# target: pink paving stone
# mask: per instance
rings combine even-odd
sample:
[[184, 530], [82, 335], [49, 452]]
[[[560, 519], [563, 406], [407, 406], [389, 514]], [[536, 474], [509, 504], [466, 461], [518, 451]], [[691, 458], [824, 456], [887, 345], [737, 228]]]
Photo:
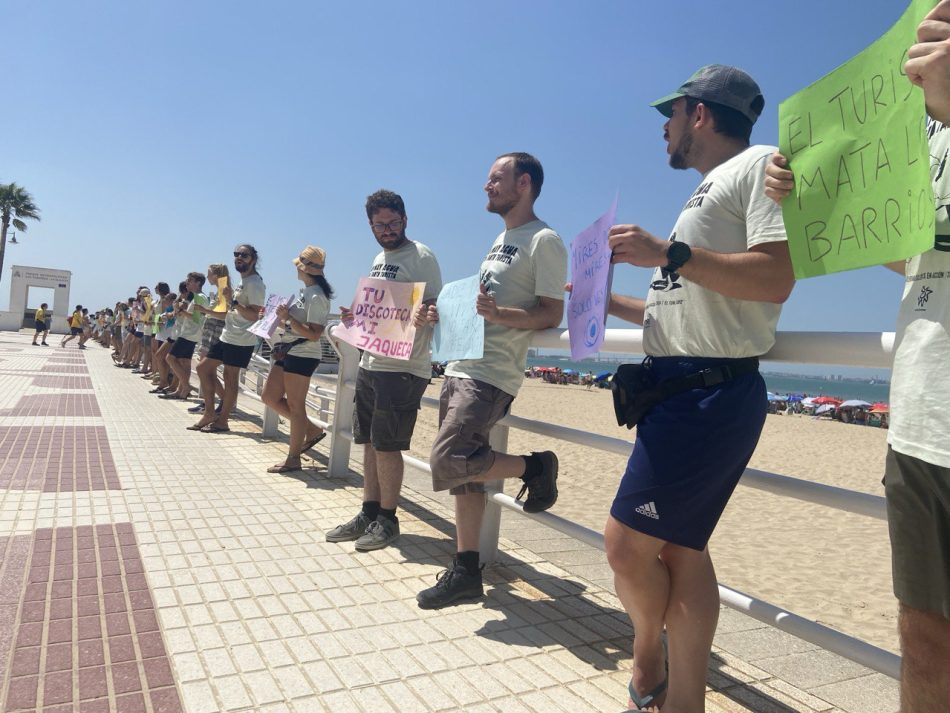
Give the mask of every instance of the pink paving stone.
[[137, 632], [141, 633], [159, 630], [157, 619], [153, 611], [136, 611], [134, 614], [134, 619]]
[[49, 618], [53, 620], [70, 618], [72, 615], [72, 610], [73, 602], [71, 598], [69, 599], [60, 599], [52, 600], [50, 610]]
[[80, 641], [91, 639], [100, 639], [102, 635], [100, 620], [99, 616], [88, 616], [78, 618], [78, 637]]
[[131, 661], [135, 660], [136, 656], [132, 638], [129, 634], [125, 636], [110, 637], [109, 642], [109, 652], [110, 660], [113, 664]]
[[48, 636], [47, 640], [49, 644], [69, 642], [73, 640], [72, 619], [68, 620], [59, 620], [51, 622], [48, 627]]
[[148, 591], [143, 591], [132, 591], [129, 596], [133, 610], [150, 609], [154, 607], [152, 599]]
[[46, 609], [46, 601], [39, 601], [37, 602], [26, 602], [21, 608], [21, 621], [28, 622], [39, 622], [44, 621]]
[[124, 612], [105, 615], [109, 636], [116, 636], [130, 633], [131, 631], [128, 614]]
[[147, 659], [157, 657], [165, 657], [166, 653], [161, 635], [158, 631], [140, 634], [138, 638], [139, 647], [143, 659]]
[[106, 670], [104, 666], [96, 666], [98, 667], [80, 668], [78, 676], [79, 698], [82, 700], [100, 698], [108, 695], [106, 675]]
[[105, 594], [103, 598], [104, 606], [104, 612], [107, 614], [118, 613], [127, 611], [125, 595], [122, 591], [117, 593], [113, 593]]
[[40, 665], [40, 647], [30, 647], [28, 648], [19, 648], [15, 650], [9, 675], [16, 676], [35, 675], [39, 673]]
[[82, 596], [78, 598], [77, 610], [80, 617], [85, 616], [95, 615], [99, 614], [100, 610], [99, 598], [96, 596]]
[[20, 625], [16, 643], [17, 647], [32, 646], [39, 646], [42, 641], [43, 625], [40, 623], [29, 623]]
[[147, 581], [143, 573], [137, 574], [129, 574], [126, 578], [126, 584], [129, 591], [132, 592], [139, 590], [147, 590], [148, 586]]
[[176, 688], [163, 688], [165, 689], [153, 690], [150, 693], [150, 698], [152, 703], [153, 713], [182, 713], [182, 706]]
[[71, 598], [73, 595], [72, 581], [68, 582], [54, 582], [51, 588], [51, 593], [50, 595], [52, 599], [56, 599]]
[[25, 602], [38, 601], [45, 601], [47, 594], [47, 588], [45, 584], [31, 584], [27, 586], [23, 599]]
[[37, 387], [59, 389], [82, 390], [92, 390], [93, 386], [90, 378], [86, 376], [35, 376], [33, 380], [33, 385]]
[[117, 697], [115, 701], [116, 705], [116, 713], [146, 713], [147, 709], [145, 703], [144, 696], [140, 693], [134, 693]]
[[103, 576], [114, 575], [120, 574], [120, 569], [118, 561], [105, 561], [100, 563], [99, 570]]
[[111, 671], [113, 686], [116, 694], [129, 693], [142, 690], [142, 686], [137, 663], [133, 662], [115, 664], [111, 667]]
[[78, 663], [80, 668], [95, 666], [100, 666], [104, 664], [104, 646], [102, 640], [86, 640], [78, 643]]
[[100, 547], [99, 552], [99, 559], [104, 561], [111, 560], [118, 560], [118, 553], [115, 547]]
[[65, 703], [72, 700], [73, 692], [73, 680], [71, 671], [61, 671], [47, 674], [44, 678], [43, 705]]
[[174, 678], [168, 661], [164, 658], [156, 658], [145, 661], [143, 665], [145, 670], [146, 679], [150, 688], [161, 688], [159, 687], [174, 685]]
[[117, 575], [113, 575], [109, 576], [105, 576], [101, 578], [100, 582], [103, 593], [118, 592], [122, 591], [123, 587], [122, 578]]
[[73, 713], [73, 705], [70, 703], [68, 704], [49, 706], [44, 706], [42, 710], [45, 713]]
[[30, 709], [34, 708], [36, 704], [38, 681], [38, 676], [30, 676], [28, 677], [18, 677], [12, 678], [10, 682], [6, 700], [6, 707], [10, 710], [15, 710], [19, 708]]
[[61, 644], [49, 645], [46, 650], [46, 663], [45, 668], [47, 672], [65, 670], [70, 670], [72, 666], [72, 643], [63, 643]]
[[110, 703], [108, 699], [101, 699], [99, 700], [81, 701], [79, 709], [80, 713], [111, 713]]
[[99, 584], [97, 580], [93, 579], [82, 579], [77, 582], [77, 595], [81, 597], [89, 595], [97, 595], [99, 590]]

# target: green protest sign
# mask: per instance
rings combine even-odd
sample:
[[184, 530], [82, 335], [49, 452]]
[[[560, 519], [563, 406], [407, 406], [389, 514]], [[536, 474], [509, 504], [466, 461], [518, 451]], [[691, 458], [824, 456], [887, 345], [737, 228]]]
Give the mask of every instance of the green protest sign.
[[796, 278], [804, 278], [895, 261], [918, 255], [934, 245], [934, 208], [925, 125], [926, 112], [922, 90], [909, 82], [903, 71], [908, 49], [916, 40], [916, 26], [935, 4], [935, 0], [915, 0], [889, 31], [850, 61], [785, 101], [779, 107], [780, 150], [789, 160], [795, 179], [795, 191], [783, 203], [783, 214]]

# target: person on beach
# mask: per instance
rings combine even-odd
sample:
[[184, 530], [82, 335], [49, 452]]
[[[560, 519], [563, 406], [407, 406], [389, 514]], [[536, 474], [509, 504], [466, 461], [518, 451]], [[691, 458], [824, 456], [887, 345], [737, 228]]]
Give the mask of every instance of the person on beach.
[[[220, 263], [215, 263], [208, 266], [207, 279], [209, 284], [213, 285], [215, 289], [207, 305], [196, 305], [195, 309], [205, 315], [200, 342], [197, 348], [199, 365], [205, 358], [212, 346], [219, 341], [224, 325], [225, 313], [213, 311], [221, 296], [216, 292], [219, 278], [229, 278], [229, 273], [227, 265]], [[223, 385], [215, 373], [214, 386], [219, 405], [224, 393]], [[204, 413], [204, 400], [188, 409], [189, 413]]]
[[88, 308], [82, 308], [81, 327], [81, 334], [79, 338], [78, 347], [80, 349], [86, 349], [85, 344], [92, 335], [92, 323], [89, 316]]
[[[652, 104], [668, 119], [663, 128], [671, 168], [698, 170], [702, 181], [685, 204], [667, 241], [636, 225], [614, 225], [608, 234], [614, 261], [655, 270], [646, 300], [612, 294], [608, 313], [643, 326], [646, 379], [665, 395], [639, 418], [634, 446], [605, 527], [605, 544], [618, 595], [636, 630], [629, 705], [638, 710], [703, 711], [707, 667], [719, 611], [717, 582], [707, 543], [757, 443], [767, 412], [766, 386], [758, 371], [758, 357], [771, 349], [782, 304], [792, 292], [794, 281], [781, 210], [764, 195], [765, 166], [774, 147], [750, 146], [751, 130], [765, 103], [758, 86], [748, 74], [732, 66], [710, 65], [700, 69], [676, 91]], [[665, 624], [670, 661], [665, 660], [662, 636]]]
[[[892, 556], [893, 590], [899, 602], [898, 628], [901, 652], [901, 713], [926, 713], [946, 709], [950, 698], [950, 483], [950, 409], [950, 373], [946, 368], [950, 345], [950, 223], [947, 201], [950, 193], [950, 176], [942, 169], [950, 152], [950, 0], [942, 0], [917, 28], [918, 43], [910, 47], [904, 72], [910, 81], [923, 88], [928, 114], [927, 129], [935, 198], [935, 240], [932, 248], [920, 255], [885, 266], [906, 277], [898, 318], [890, 392], [890, 417], [884, 482]], [[794, 190], [794, 177], [784, 156], [776, 153], [767, 170], [766, 193], [779, 203]]]
[[[355, 541], [357, 551], [382, 549], [399, 537], [399, 522], [396, 514], [404, 471], [402, 451], [408, 451], [422, 397], [431, 377], [430, 353], [431, 327], [422, 324], [417, 329], [410, 358], [404, 361], [363, 352], [357, 378], [353, 427], [354, 443], [364, 445], [364, 489], [362, 510], [351, 520], [332, 529], [326, 535], [327, 542]], [[365, 209], [373, 236], [382, 249], [373, 262], [369, 277], [400, 282], [425, 282], [422, 310], [434, 303], [442, 287], [441, 271], [436, 257], [426, 245], [408, 238], [406, 234], [408, 220], [403, 199], [392, 191], [380, 190], [367, 197]], [[340, 307], [345, 322], [353, 318], [349, 309]]]
[[35, 333], [32, 342], [33, 346], [37, 346], [37, 338], [42, 334], [41, 345], [45, 346], [49, 346], [46, 340], [49, 330], [46, 322], [47, 318], [48, 303], [43, 303], [36, 311], [34, 318], [35, 322]]
[[192, 358], [201, 333], [205, 317], [198, 307], [207, 306], [208, 301], [202, 291], [205, 281], [205, 275], [199, 272], [192, 272], [187, 275], [185, 286], [190, 298], [176, 313], [176, 323], [180, 324], [180, 330], [178, 335], [165, 358], [167, 364], [177, 378], [179, 388], [174, 392], [159, 397], [168, 399], [187, 399], [193, 389], [190, 383]]
[[[233, 251], [235, 269], [242, 277], [241, 285], [236, 291], [228, 285], [218, 299], [224, 299], [229, 306], [220, 340], [212, 347], [197, 369], [205, 404], [205, 408], [202, 418], [187, 429], [211, 433], [229, 432], [229, 418], [237, 400], [240, 370], [247, 368], [258, 338], [247, 330], [258, 318], [259, 313], [266, 299], [266, 286], [257, 271], [259, 259], [257, 250], [250, 244], [240, 244]], [[215, 413], [215, 389], [216, 369], [224, 364], [224, 391], [221, 412]]]
[[67, 343], [78, 336], [82, 336], [82, 305], [77, 305], [69, 320], [70, 334], [64, 337], [61, 341], [61, 348], [64, 348]]
[[276, 310], [277, 317], [282, 325], [283, 333], [272, 351], [273, 362], [262, 395], [262, 401], [290, 421], [290, 428], [288, 455], [284, 461], [267, 469], [271, 474], [301, 470], [301, 453], [313, 448], [326, 436], [326, 432], [308, 419], [306, 401], [312, 375], [319, 365], [321, 352], [319, 343], [328, 318], [333, 291], [325, 277], [326, 252], [319, 247], [307, 246], [293, 262], [297, 269], [297, 277], [304, 285], [297, 299], [289, 305], [279, 305]]
[[[489, 443], [489, 433], [496, 422], [506, 415], [523, 381], [527, 352], [534, 331], [559, 326], [563, 316], [563, 295], [567, 265], [567, 251], [559, 235], [535, 215], [534, 206], [543, 185], [543, 169], [537, 157], [521, 152], [500, 155], [491, 167], [486, 184], [487, 210], [502, 217], [506, 229], [496, 238], [480, 268], [480, 289], [475, 308], [485, 321], [483, 359], [451, 361], [447, 366], [440, 397], [439, 430], [429, 457], [435, 491], [449, 490], [455, 497], [457, 552], [451, 565], [438, 576], [436, 585], [417, 593], [418, 607], [432, 609], [484, 595], [479, 557], [479, 542], [485, 503], [485, 482], [519, 477], [523, 483], [518, 499], [527, 492], [523, 510], [532, 513], [548, 510], [557, 500], [558, 459], [551, 451], [521, 456], [495, 451]], [[425, 312], [425, 322], [438, 322], [438, 307], [432, 306]]]

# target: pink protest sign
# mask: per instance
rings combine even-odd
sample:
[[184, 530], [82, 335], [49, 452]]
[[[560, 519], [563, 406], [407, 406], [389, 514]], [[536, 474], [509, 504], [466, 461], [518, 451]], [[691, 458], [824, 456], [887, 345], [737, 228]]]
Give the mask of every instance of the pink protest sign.
[[334, 329], [333, 335], [358, 348], [380, 356], [403, 360], [410, 360], [415, 336], [413, 316], [422, 303], [425, 282], [405, 283], [365, 277], [360, 279], [355, 298], [350, 308], [352, 319], [348, 326]]
[[607, 310], [609, 304], [612, 274], [611, 253], [608, 243], [608, 232], [614, 222], [617, 208], [617, 197], [610, 209], [576, 237], [571, 244], [571, 271], [572, 289], [568, 303], [568, 324], [572, 358], [579, 359], [596, 354], [603, 343]]

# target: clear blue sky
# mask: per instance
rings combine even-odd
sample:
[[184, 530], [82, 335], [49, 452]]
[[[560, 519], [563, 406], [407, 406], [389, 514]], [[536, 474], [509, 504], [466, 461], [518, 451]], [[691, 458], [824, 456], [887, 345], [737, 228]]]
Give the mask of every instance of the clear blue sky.
[[[133, 2], [3, 2], [4, 107], [0, 113], [0, 182], [17, 181], [32, 193], [44, 217], [8, 248], [0, 288], [0, 310], [8, 305], [10, 265], [21, 264], [72, 270], [71, 302], [98, 308], [130, 295], [137, 284], [174, 283], [211, 262], [229, 261], [233, 244], [251, 241], [262, 254], [261, 270], [270, 291], [288, 292], [298, 287], [290, 259], [308, 242], [328, 251], [327, 277], [345, 305], [378, 249], [362, 211], [366, 195], [383, 186], [403, 194], [409, 215], [409, 236], [428, 244], [438, 254], [446, 281], [473, 274], [502, 223], [486, 211], [482, 189], [489, 166], [498, 153], [525, 149], [541, 158], [547, 177], [536, 211], [568, 241], [606, 209], [616, 190], [620, 190], [619, 222], [636, 222], [664, 238], [700, 176], [668, 168], [661, 116], [647, 104], [675, 88], [697, 68], [711, 62], [738, 64], [758, 79], [767, 107], [752, 136], [755, 143], [777, 143], [777, 104], [871, 43], [899, 17], [904, 2], [872, 0], [858, 4], [841, 0], [624, 2]], [[779, 322], [782, 330], [893, 330], [902, 281], [881, 267], [799, 282]], [[622, 265], [615, 274], [614, 291], [643, 295], [650, 272]]]

